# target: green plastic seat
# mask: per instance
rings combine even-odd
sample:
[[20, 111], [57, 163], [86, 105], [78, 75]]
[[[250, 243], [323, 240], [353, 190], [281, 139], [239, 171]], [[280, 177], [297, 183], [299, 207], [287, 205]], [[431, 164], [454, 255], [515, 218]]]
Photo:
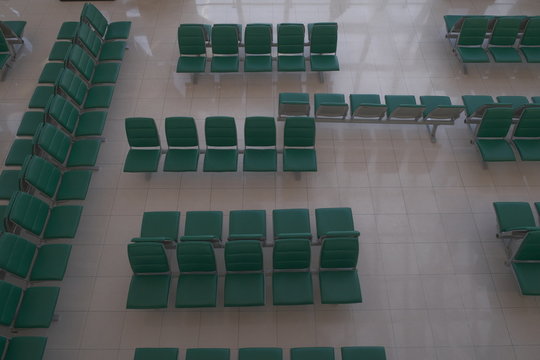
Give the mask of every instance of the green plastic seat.
[[509, 108], [490, 108], [486, 110], [481, 121], [476, 130], [475, 137], [475, 142], [479, 150], [484, 161], [515, 161], [515, 155], [510, 145], [505, 138], [512, 124], [513, 109]]
[[134, 117], [125, 119], [125, 125], [126, 133], [130, 149], [127, 155], [123, 171], [126, 172], [155, 172], [157, 171], [161, 154], [161, 145], [158, 132], [157, 127], [153, 118]]
[[310, 105], [309, 94], [305, 93], [279, 93], [279, 117], [290, 116], [309, 116], [310, 112]]
[[458, 37], [462, 27], [465, 19], [472, 18], [472, 19], [479, 18], [488, 20], [488, 24], [486, 36], [492, 31], [497, 17], [493, 16], [485, 15], [445, 15], [444, 19], [447, 32], [446, 37], [449, 38], [456, 38]]
[[7, 344], [7, 349], [3, 358], [3, 360], [42, 360], [44, 355], [47, 342], [47, 337], [27, 336], [22, 336], [11, 338], [8, 343], [8, 339], [0, 335], [0, 355], [3, 351]]
[[46, 118], [49, 122], [58, 124], [68, 133], [73, 137], [78, 138], [101, 136], [104, 128], [107, 117], [107, 111], [89, 111], [81, 113], [71, 102], [61, 95], [57, 95], [53, 96], [46, 109]]
[[385, 95], [385, 102], [387, 106], [387, 119], [409, 119], [418, 120], [422, 118], [426, 107], [422, 105], [417, 104], [416, 101], [415, 96], [411, 95]]
[[188, 348], [186, 352], [185, 360], [230, 360], [230, 350], [227, 348]]
[[9, 200], [15, 191], [19, 190], [19, 176], [20, 170], [3, 170], [0, 174], [0, 199]]
[[229, 233], [228, 240], [257, 240], [266, 241], [266, 210], [231, 210], [229, 214]]
[[521, 232], [540, 229], [537, 227], [536, 222], [529, 203], [525, 202], [494, 202], [493, 204], [497, 220], [499, 234], [516, 231]]
[[453, 122], [458, 118], [459, 118], [465, 109], [465, 107], [461, 105], [453, 105], [450, 98], [447, 96], [420, 96], [420, 103], [425, 107], [423, 115], [424, 120], [434, 120], [438, 121], [445, 120]]
[[315, 122], [313, 118], [309, 117], [287, 117], [285, 121], [284, 134], [283, 167], [283, 171], [292, 171], [297, 172], [310, 171], [317, 171], [317, 164], [316, 151], [314, 147], [315, 143]]
[[82, 79], [70, 69], [65, 68], [57, 79], [56, 85], [59, 89], [73, 100], [81, 110], [82, 109], [109, 108], [114, 91], [114, 86], [108, 86], [104, 85], [88, 87]]
[[8, 153], [5, 160], [5, 166], [21, 166], [23, 163], [26, 156], [31, 155], [33, 150], [33, 143], [32, 139], [15, 139], [12, 144]]
[[205, 123], [205, 136], [207, 148], [204, 160], [203, 172], [220, 172], [237, 171], [238, 150], [237, 147], [237, 135], [235, 121], [233, 117], [223, 116], [211, 116], [206, 118]]
[[85, 3], [81, 16], [81, 21], [89, 23], [102, 39], [106, 40], [128, 40], [131, 27], [131, 21], [121, 21], [109, 23], [107, 19], [103, 15], [92, 3]]
[[315, 214], [317, 227], [317, 236], [321, 242], [325, 238], [332, 237], [330, 238], [339, 237], [352, 237], [357, 238], [361, 234], [355, 230], [351, 208], [342, 207], [340, 208], [319, 208], [315, 210]]
[[177, 360], [179, 355], [179, 348], [136, 348], [135, 353], [134, 360]]
[[186, 218], [184, 234], [180, 239], [182, 241], [203, 241], [220, 242], [222, 237], [223, 212], [219, 211], [188, 211], [186, 214]]
[[35, 90], [30, 99], [28, 107], [32, 109], [44, 109], [49, 102], [51, 97], [55, 94], [55, 88], [52, 86], [37, 86]]
[[535, 16], [533, 17], [529, 17], [522, 37], [519, 43], [519, 49], [523, 54], [527, 62], [532, 63], [540, 63], [540, 16]]
[[477, 17], [479, 18], [465, 18], [456, 44], [456, 50], [460, 60], [464, 63], [486, 63], [490, 61], [486, 52], [482, 46], [488, 30], [489, 18]]
[[521, 243], [518, 249], [512, 258], [511, 263], [512, 269], [517, 280], [520, 290], [523, 295], [529, 295], [536, 296], [540, 295], [540, 231], [529, 231]]
[[49, 54], [48, 59], [50, 61], [65, 61], [71, 47], [72, 43], [71, 41], [58, 41], [53, 44], [53, 45]]
[[523, 62], [518, 51], [514, 46], [516, 42], [521, 25], [526, 18], [523, 16], [505, 16], [497, 18], [494, 29], [488, 44], [488, 49], [495, 62], [512, 63]]
[[[315, 118], [336, 118], [345, 119], [349, 107], [345, 100], [344, 94], [326, 93], [317, 93], [314, 95], [315, 109]], [[325, 71], [324, 69], [319, 71]]]
[[238, 72], [239, 68], [239, 52], [238, 48], [239, 42], [239, 33], [237, 27], [231, 24], [216, 24], [212, 27], [211, 40], [212, 53], [211, 68], [211, 72], [216, 72], [220, 73], [225, 72]]
[[310, 240], [312, 237], [310, 223], [309, 213], [308, 209], [276, 209], [272, 211], [273, 221], [273, 227], [274, 239], [306, 239]]
[[333, 304], [356, 303], [362, 302], [362, 298], [358, 274], [356, 269], [358, 257], [359, 247], [357, 238], [353, 237], [349, 238], [327, 238], [323, 240], [321, 248], [319, 279], [321, 298], [322, 304]]
[[45, 113], [41, 111], [28, 111], [24, 113], [24, 114], [19, 125], [16, 135], [19, 136], [33, 136], [38, 126], [44, 121], [45, 117]]
[[350, 94], [349, 98], [351, 107], [351, 118], [372, 118], [381, 120], [385, 115], [387, 110], [387, 106], [381, 103], [380, 96], [377, 94]]
[[304, 47], [305, 29], [303, 24], [293, 23], [282, 23], [277, 25], [278, 46], [277, 44], [278, 60], [278, 71], [294, 72], [295, 71], [306, 71], [304, 52]]
[[68, 22], [63, 22], [57, 35], [56, 39], [59, 40], [69, 40], [71, 41], [75, 39], [77, 34], [78, 29], [80, 22], [66, 21]]
[[40, 247], [36, 258], [33, 265], [29, 280], [32, 281], [53, 281], [51, 280], [59, 281], [63, 280], [67, 268], [72, 246], [71, 244], [48, 244]]
[[165, 119], [165, 131], [168, 147], [164, 163], [164, 171], [178, 172], [197, 171], [199, 156], [199, 143], [197, 129], [193, 117], [169, 117]]
[[277, 171], [276, 129], [275, 121], [273, 117], [252, 116], [254, 117], [246, 117], [244, 127], [244, 138], [245, 146], [243, 162], [243, 171]]
[[154, 212], [144, 212], [141, 227], [140, 236], [132, 239], [131, 242], [177, 242], [179, 235], [180, 211], [156, 211]]
[[126, 307], [129, 309], [139, 309], [166, 308], [168, 303], [168, 299], [171, 276], [168, 260], [165, 250], [161, 243], [143, 242], [141, 243], [132, 243], [128, 244], [128, 256], [131, 267], [134, 274], [131, 279]]
[[310, 271], [310, 264], [311, 256], [310, 241], [306, 239], [281, 239], [275, 241], [273, 249], [273, 264], [272, 283], [273, 305], [300, 305], [313, 303], [313, 292], [312, 277]]
[[334, 353], [334, 348], [330, 347], [303, 347], [299, 348], [290, 348], [290, 360], [335, 360]]
[[216, 264], [213, 246], [208, 242], [183, 242], [178, 244], [177, 249], [177, 259], [179, 266], [180, 273], [178, 281], [175, 306], [179, 308], [216, 307], [218, 277], [216, 269]]
[[[529, 102], [528, 98], [525, 96], [497, 96], [496, 98], [498, 103], [506, 104], [510, 104], [513, 110], [515, 111], [514, 116], [516, 116], [516, 115], [520, 109], [522, 110], [528, 106], [531, 105]], [[519, 112], [520, 116], [521, 112]]]
[[339, 71], [340, 69], [338, 59], [336, 55], [337, 45], [337, 37], [338, 27], [337, 23], [330, 23], [319, 23], [309, 24], [308, 30], [310, 41], [310, 63], [312, 71]]
[[225, 264], [227, 272], [225, 277], [224, 300], [224, 306], [228, 307], [237, 306], [262, 306], [265, 302], [265, 292], [262, 249], [260, 241], [254, 240], [239, 240], [225, 243]]
[[387, 360], [385, 348], [381, 346], [350, 346], [348, 347], [341, 347], [341, 356], [342, 360], [359, 360], [363, 359], [374, 360]]
[[512, 137], [512, 141], [519, 153], [522, 161], [540, 161], [540, 108], [525, 108], [522, 113], [518, 123], [514, 128], [514, 131]]
[[38, 83], [43, 84], [54, 84], [61, 72], [65, 68], [65, 64], [60, 62], [48, 62], [44, 67], [42, 71], [38, 80]]
[[272, 24], [247, 24], [245, 29], [244, 42], [245, 53], [244, 66], [244, 72], [272, 72], [272, 61], [271, 50], [273, 39], [272, 28]]
[[207, 58], [206, 53], [206, 43], [204, 31], [204, 26], [197, 24], [181, 24], [178, 28], [179, 59], [178, 59], [176, 71], [178, 73], [195, 73], [204, 72], [205, 70]]
[[466, 114], [468, 118], [481, 118], [488, 106], [496, 105], [492, 96], [484, 95], [463, 95], [462, 98], [466, 110]]
[[113, 62], [97, 63], [84, 49], [75, 43], [71, 48], [67, 58], [67, 65], [78, 72], [88, 84], [116, 83], [119, 73], [121, 64], [117, 62]]
[[283, 350], [280, 348], [239, 348], [238, 351], [238, 360], [283, 360]]
[[25, 42], [22, 38], [27, 22], [23, 20], [13, 20], [11, 21], [0, 21], [0, 29], [4, 35], [8, 43], [15, 44], [21, 44]]
[[122, 61], [125, 54], [126, 45], [126, 41], [117, 41], [103, 42], [101, 38], [91, 29], [89, 25], [85, 23], [81, 23], [77, 35], [78, 43], [85, 48], [94, 59], [99, 62], [110, 61]]

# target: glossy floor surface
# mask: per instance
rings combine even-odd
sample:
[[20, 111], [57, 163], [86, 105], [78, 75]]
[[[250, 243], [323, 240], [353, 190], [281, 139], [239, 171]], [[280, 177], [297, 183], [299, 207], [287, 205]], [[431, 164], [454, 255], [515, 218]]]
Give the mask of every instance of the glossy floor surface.
[[[521, 296], [507, 266], [501, 242], [495, 237], [496, 225], [491, 203], [497, 200], [540, 201], [540, 164], [517, 162], [484, 166], [461, 119], [454, 127], [441, 127], [436, 144], [431, 143], [424, 126], [318, 124], [317, 129], [318, 172], [297, 177], [289, 173], [170, 174], [160, 171], [149, 176], [121, 172], [128, 146], [124, 131], [125, 116], [154, 116], [161, 131], [166, 116], [195, 116], [201, 137], [205, 115], [234, 115], [240, 135], [245, 115], [277, 115], [277, 95], [284, 91], [434, 95], [447, 95], [460, 104], [462, 94], [514, 95], [539, 96], [540, 67], [536, 65], [473, 65], [464, 76], [444, 37], [443, 15], [456, 13], [540, 15], [540, 3], [536, 0], [301, 0], [121, 0], [95, 3], [112, 20], [131, 20], [133, 24], [129, 45], [112, 102], [99, 161], [100, 169], [93, 177], [69, 265], [57, 309], [61, 319], [48, 329], [25, 331], [19, 334], [43, 334], [49, 337], [46, 360], [131, 359], [136, 346], [215, 347], [278, 346], [285, 348], [305, 346], [386, 345], [389, 360], [531, 360], [540, 358], [540, 298]], [[313, 208], [349, 205], [353, 210], [357, 229], [361, 230], [359, 268], [364, 304], [322, 307], [316, 289], [316, 306], [272, 307], [268, 277], [267, 306], [254, 308], [224, 308], [220, 289], [217, 309], [184, 311], [173, 308], [174, 284], [168, 310], [128, 311], [124, 308], [131, 274], [125, 246], [138, 233], [143, 211], [180, 209], [183, 216], [187, 210], [265, 209], [302, 207]], [[189, 76], [175, 73], [177, 55], [176, 28], [181, 23], [319, 22], [336, 20], [339, 24], [338, 53], [342, 71], [326, 74], [326, 82], [320, 84], [317, 74], [260, 74], [202, 75], [196, 85]], [[51, 0], [8, 0], [0, 2], [0, 19], [27, 19], [26, 45], [0, 88], [0, 153], [5, 157], [62, 21], [77, 20], [83, 3]], [[278, 123], [278, 143], [282, 142], [282, 123]], [[265, 252], [268, 270], [272, 253]], [[171, 250], [171, 265], [177, 267]]]

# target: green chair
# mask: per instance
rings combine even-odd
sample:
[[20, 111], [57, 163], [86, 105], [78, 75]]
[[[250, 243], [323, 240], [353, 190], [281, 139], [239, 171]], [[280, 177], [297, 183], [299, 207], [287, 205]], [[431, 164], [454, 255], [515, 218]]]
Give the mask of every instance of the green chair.
[[218, 172], [237, 171], [238, 150], [237, 145], [237, 137], [235, 121], [233, 117], [223, 116], [211, 116], [206, 118], [205, 123], [205, 136], [207, 148], [204, 160], [203, 172]]
[[313, 118], [309, 117], [289, 117], [285, 119], [284, 134], [283, 167], [283, 171], [292, 171], [296, 172], [309, 171], [317, 171], [317, 164], [316, 151], [314, 147], [315, 143], [315, 122]]
[[461, 105], [453, 105], [450, 98], [447, 96], [420, 96], [420, 101], [421, 105], [425, 106], [423, 114], [423, 119], [426, 120], [445, 121], [454, 122], [458, 118], [459, 118], [465, 109], [465, 107]]
[[533, 107], [540, 107], [536, 104], [531, 104], [526, 96], [497, 96], [496, 98], [498, 103], [505, 104], [510, 104], [514, 111], [513, 118], [515, 119], [519, 119], [526, 108]]
[[244, 47], [245, 51], [244, 70], [246, 72], [272, 72], [272, 47], [273, 37], [271, 24], [247, 24], [244, 37], [245, 41]]
[[84, 50], [79, 45], [73, 44], [70, 50], [67, 59], [67, 66], [73, 70], [81, 74], [87, 84], [91, 84], [116, 83], [120, 70], [121, 63], [117, 62], [110, 62], [98, 63]]
[[347, 115], [349, 106], [345, 101], [345, 96], [342, 94], [318, 93], [314, 95], [315, 111], [315, 119], [322, 118], [336, 118], [344, 120]]
[[22, 229], [44, 240], [64, 238], [74, 238], [76, 234], [80, 219], [83, 207], [78, 205], [66, 205], [50, 207], [42, 200], [27, 193], [17, 191], [12, 195], [5, 213], [4, 224], [6, 230], [17, 234], [17, 230]]
[[290, 348], [290, 360], [335, 360], [334, 353], [334, 347], [302, 347], [300, 348]]
[[108, 113], [105, 111], [91, 111], [81, 112], [68, 100], [62, 96], [57, 94], [52, 97], [45, 110], [45, 117], [46, 121], [60, 125], [65, 131], [75, 138], [94, 137], [98, 137], [102, 135]]
[[252, 116], [254, 117], [246, 117], [244, 127], [244, 137], [245, 147], [243, 161], [243, 171], [277, 171], [276, 129], [275, 121], [273, 117]]
[[167, 256], [163, 245], [159, 243], [146, 242], [144, 243], [132, 243], [128, 244], [128, 257], [133, 273], [130, 283], [126, 307], [129, 309], [143, 309], [166, 308], [168, 303], [168, 299], [171, 275]]
[[9, 66], [9, 62], [13, 59], [14, 59], [14, 54], [12, 54], [12, 51], [10, 47], [1, 30], [0, 31], [0, 69], [1, 75], [0, 80], [4, 80], [3, 79], [7, 70]]
[[90, 24], [94, 30], [98, 33], [100, 37], [106, 41], [111, 40], [128, 40], [131, 27], [131, 21], [121, 21], [109, 23], [107, 19], [103, 15], [92, 3], [85, 3], [81, 15], [81, 21]]
[[283, 360], [283, 350], [280, 348], [238, 348], [238, 360]]
[[179, 352], [178, 348], [136, 348], [135, 351], [134, 360], [178, 360]]
[[127, 155], [123, 171], [126, 172], [155, 172], [157, 171], [161, 154], [161, 146], [158, 131], [154, 119], [150, 118], [135, 117], [125, 119], [125, 125], [126, 133], [130, 149]]
[[540, 104], [540, 96], [533, 96], [532, 98], [531, 96], [532, 103], [536, 104]]
[[351, 346], [349, 347], [341, 347], [341, 360], [359, 360], [363, 359], [370, 360], [387, 360], [385, 348], [381, 346]]
[[358, 238], [361, 234], [355, 230], [351, 208], [341, 207], [339, 208], [321, 208], [315, 209], [315, 213], [317, 229], [317, 236], [320, 242], [326, 238], [345, 237], [351, 237]]
[[294, 305], [313, 304], [313, 291], [312, 278], [310, 270], [311, 252], [309, 239], [280, 239], [275, 241], [273, 249], [273, 262], [272, 283], [273, 305]]
[[519, 153], [522, 161], [540, 161], [540, 108], [525, 108], [521, 115], [517, 125], [514, 128], [512, 136], [512, 141]]
[[481, 119], [488, 108], [497, 107], [511, 107], [511, 104], [499, 104], [495, 103], [493, 97], [485, 95], [463, 95], [462, 98], [465, 108], [467, 117], [465, 122], [470, 122]]
[[308, 25], [310, 42], [310, 61], [311, 71], [340, 71], [339, 62], [336, 54], [337, 48], [337, 35], [338, 27], [337, 23], [316, 23]]
[[540, 63], [540, 16], [535, 16], [533, 17], [529, 17], [526, 26], [525, 30], [521, 39], [518, 46], [520, 51], [524, 56], [527, 62], [532, 63]]
[[6, 360], [42, 360], [44, 355], [47, 341], [47, 337], [25, 336], [21, 336], [9, 339], [0, 335], [0, 354], [4, 354], [5, 350], [5, 356], [1, 359]]
[[228, 240], [255, 240], [266, 241], [266, 210], [231, 210], [229, 214], [229, 233]]
[[191, 117], [169, 117], [165, 119], [165, 131], [168, 147], [164, 163], [164, 171], [178, 172], [193, 171], [197, 171], [199, 156], [199, 143], [197, 129], [195, 124], [195, 120]]
[[215, 307], [216, 305], [218, 276], [216, 268], [216, 264], [214, 252], [212, 245], [207, 242], [183, 242], [178, 244], [177, 249], [177, 257], [180, 273], [178, 280], [175, 307], [180, 308]]
[[454, 50], [463, 64], [472, 63], [487, 63], [490, 61], [486, 52], [482, 46], [488, 30], [489, 18], [478, 17], [480, 18], [466, 18], [464, 21], [456, 43], [456, 46]]
[[75, 38], [77, 34], [78, 28], [80, 24], [80, 21], [65, 21], [67, 22], [63, 22], [58, 33], [57, 34], [56, 39], [59, 40], [64, 40], [73, 41]]
[[60, 289], [59, 287], [30, 287], [25, 290], [4, 280], [0, 280], [0, 325], [17, 328], [48, 328], [53, 320], [54, 313]]
[[140, 236], [132, 239], [131, 242], [154, 242], [169, 243], [178, 241], [179, 234], [180, 212], [176, 211], [157, 211], [153, 212], [144, 212], [141, 227]]
[[496, 236], [504, 238], [509, 236], [514, 237], [523, 237], [523, 234], [529, 231], [540, 230], [540, 229], [537, 225], [529, 203], [527, 202], [494, 202], [493, 204], [497, 220], [498, 231]]
[[28, 107], [32, 109], [44, 109], [49, 102], [51, 97], [55, 94], [55, 86], [37, 86], [34, 91], [30, 99]]
[[103, 42], [101, 38], [85, 23], [81, 23], [79, 27], [76, 39], [76, 43], [80, 45], [87, 50], [90, 55], [98, 62], [109, 61], [122, 61], [125, 54], [126, 45], [126, 41], [115, 41]]
[[260, 241], [254, 240], [238, 240], [225, 243], [225, 264], [227, 272], [225, 276], [224, 301], [224, 306], [228, 307], [235, 306], [262, 306], [265, 302], [265, 292], [262, 249]]
[[540, 295], [540, 231], [532, 231], [527, 233], [513, 257], [511, 258], [510, 262], [512, 270], [518, 282], [519, 287], [522, 294], [536, 296]]
[[185, 360], [230, 360], [230, 350], [227, 348], [187, 348], [186, 353]]
[[279, 93], [279, 117], [282, 118], [288, 116], [309, 116], [310, 112], [310, 107], [309, 94], [305, 93]]
[[494, 161], [515, 161], [515, 155], [509, 143], [505, 138], [507, 135], [512, 124], [513, 109], [509, 108], [488, 108], [485, 112], [480, 123], [476, 128], [474, 140], [481, 154], [483, 161], [489, 162]]
[[17, 130], [16, 136], [33, 136], [38, 126], [44, 121], [45, 117], [45, 113], [42, 111], [28, 111], [24, 113], [24, 114]]
[[216, 243], [220, 243], [222, 238], [223, 213], [220, 211], [188, 211], [186, 214], [186, 218], [184, 234], [180, 239], [182, 241], [208, 241]]
[[377, 94], [350, 94], [349, 98], [351, 106], [351, 119], [359, 118], [362, 119], [376, 119], [381, 120], [385, 115], [387, 110], [387, 106], [381, 103], [380, 96]]
[[220, 73], [225, 72], [238, 72], [239, 66], [239, 52], [238, 48], [239, 44], [239, 35], [237, 27], [231, 24], [216, 24], [212, 27], [211, 40], [212, 53], [211, 68], [211, 72], [216, 72]]
[[385, 95], [385, 102], [387, 106], [387, 119], [407, 119], [417, 121], [423, 118], [424, 111], [426, 106], [417, 104], [416, 101], [415, 96], [411, 95]]
[[472, 19], [479, 18], [488, 20], [488, 24], [486, 36], [493, 31], [494, 24], [497, 17], [493, 16], [479, 15], [465, 15], [467, 16], [459, 15], [445, 15], [444, 18], [446, 30], [447, 31], [446, 38], [450, 39], [457, 38], [459, 35], [463, 26], [465, 19]]
[[178, 59], [176, 71], [178, 73], [197, 73], [205, 71], [207, 57], [206, 54], [206, 43], [203, 25], [181, 24], [178, 28], [179, 59]]
[[4, 163], [7, 166], [21, 166], [23, 163], [26, 156], [31, 155], [33, 150], [33, 143], [32, 139], [15, 139], [12, 144], [9, 150]]
[[[54, 43], [48, 56], [48, 61], [59, 61], [64, 62], [71, 47], [72, 43], [72, 41], [58, 41]], [[78, 27], [77, 27], [75, 36], [76, 37], [78, 33]]]
[[0, 30], [4, 35], [8, 43], [13, 44], [20, 44], [24, 43], [23, 35], [27, 22], [23, 20], [14, 20], [12, 21], [0, 21]]
[[110, 106], [114, 90], [114, 86], [108, 86], [104, 85], [88, 87], [85, 83], [79, 76], [69, 69], [65, 68], [59, 76], [56, 83], [56, 87], [59, 89], [59, 93], [63, 93], [73, 100], [80, 109], [108, 108]]
[[339, 238], [327, 238], [323, 240], [321, 248], [319, 279], [321, 298], [322, 304], [334, 304], [357, 303], [362, 302], [361, 290], [356, 266], [357, 266], [359, 247], [357, 237], [343, 238]]
[[272, 211], [273, 221], [273, 229], [274, 239], [306, 239], [311, 240], [312, 236], [311, 231], [309, 213], [308, 209], [276, 209]]
[[488, 49], [495, 62], [510, 63], [514, 63], [523, 62], [518, 51], [514, 46], [516, 42], [521, 25], [526, 18], [523, 16], [504, 16], [497, 18], [494, 29], [488, 44]]
[[58, 77], [61, 72], [66, 66], [64, 62], [49, 62], [45, 64], [43, 69], [38, 79], [38, 83], [43, 84], [54, 84]]
[[46, 281], [63, 280], [64, 275], [66, 270], [72, 246], [69, 244], [49, 244], [38, 246], [27, 240], [15, 234], [5, 232], [0, 235], [0, 269], [25, 279], [30, 275], [28, 281]]
[[20, 170], [3, 170], [0, 174], [0, 199], [5, 200], [10, 200], [11, 196], [15, 191], [19, 190], [20, 183], [19, 182], [19, 178]]
[[293, 23], [282, 23], [277, 25], [278, 46], [277, 44], [278, 60], [278, 71], [292, 72], [297, 71], [306, 71], [304, 52], [304, 47], [305, 29], [303, 24]]

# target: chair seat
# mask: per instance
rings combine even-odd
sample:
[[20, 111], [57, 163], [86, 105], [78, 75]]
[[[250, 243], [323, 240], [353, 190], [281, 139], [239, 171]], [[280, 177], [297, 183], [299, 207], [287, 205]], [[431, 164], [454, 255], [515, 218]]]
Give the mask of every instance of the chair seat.
[[37, 86], [30, 100], [28, 107], [31, 108], [39, 108], [44, 109], [47, 105], [50, 99], [54, 94], [54, 86]]
[[236, 56], [213, 56], [211, 62], [211, 72], [219, 72], [217, 73], [226, 72], [238, 72], [239, 68], [239, 57], [235, 55]]
[[54, 84], [60, 73], [64, 68], [65, 67], [64, 63], [56, 62], [50, 62], [46, 64], [45, 65], [42, 71], [38, 80], [38, 83], [47, 83]]
[[216, 307], [217, 289], [217, 285], [218, 279], [217, 274], [180, 274], [178, 281], [175, 307], [180, 308], [211, 307]]
[[95, 166], [101, 145], [101, 141], [96, 139], [83, 139], [75, 142], [72, 146], [67, 163], [67, 167], [90, 167]]
[[355, 303], [362, 302], [361, 290], [358, 275], [356, 270], [349, 270], [327, 271], [322, 270], [319, 274], [321, 301], [324, 304], [332, 304]]
[[272, 277], [273, 305], [292, 305], [313, 304], [313, 294], [312, 277], [310, 272], [273, 272]]
[[237, 162], [238, 154], [236, 149], [207, 149], [204, 160], [203, 171], [206, 172], [220, 172], [237, 171]]
[[158, 168], [159, 160], [161, 153], [160, 149], [150, 150], [130, 149], [126, 158], [124, 166], [124, 172], [156, 172]]
[[536, 296], [540, 295], [540, 263], [517, 263], [513, 262], [512, 265], [522, 293], [524, 295], [531, 295]]
[[516, 230], [537, 230], [536, 223], [529, 204], [528, 202], [494, 202], [493, 204], [499, 227], [501, 232], [506, 232]]
[[486, 52], [483, 48], [477, 47], [458, 47], [457, 49], [463, 63], [486, 63], [490, 62], [489, 58]]
[[131, 21], [120, 21], [114, 22], [109, 24], [104, 38], [106, 40], [127, 40], [129, 37], [131, 26]]
[[519, 153], [522, 160], [525, 161], [540, 161], [540, 139], [514, 139], [513, 142]]
[[178, 60], [176, 71], [178, 73], [194, 73], [205, 72], [206, 62], [206, 56], [180, 56]]
[[244, 72], [272, 72], [272, 56], [259, 56], [249, 55], [245, 57], [244, 68]]
[[277, 171], [277, 153], [275, 149], [245, 149], [244, 153], [243, 164], [243, 171]]
[[3, 21], [4, 25], [8, 26], [17, 36], [22, 37], [27, 22], [22, 20], [15, 20], [11, 21]]
[[167, 152], [164, 163], [164, 171], [179, 172], [192, 171], [196, 171], [198, 166], [199, 153], [199, 149], [169, 149]]
[[91, 79], [93, 84], [108, 83], [116, 83], [120, 70], [121, 63], [113, 62], [108, 62], [106, 63], [101, 63], [96, 66], [93, 74]]
[[305, 61], [305, 57], [302, 55], [286, 56], [282, 55], [278, 57], [278, 71], [290, 72], [299, 71], [306, 71]]
[[510, 146], [506, 140], [500, 139], [477, 139], [476, 142], [481, 154], [484, 161], [516, 161], [515, 156]]
[[103, 111], [91, 111], [80, 114], [77, 126], [75, 133], [75, 136], [79, 136], [81, 137], [88, 136], [101, 136], [104, 128], [107, 117], [107, 112]]
[[11, 338], [4, 360], [42, 360], [44, 355], [45, 350], [47, 341], [47, 337], [22, 336]]
[[333, 55], [314, 55], [312, 54], [310, 58], [311, 71], [340, 71], [339, 62], [337, 56]]
[[76, 205], [65, 205], [61, 206], [57, 206], [52, 209], [48, 220], [44, 235], [44, 239], [61, 238], [74, 238], [76, 234], [83, 208], [82, 206]]
[[60, 289], [59, 287], [29, 287], [26, 291], [22, 300], [14, 327], [19, 328], [48, 328], [52, 321], [59, 293]]
[[114, 91], [114, 86], [97, 86], [89, 89], [84, 104], [84, 109], [101, 108], [108, 108], [110, 105]]
[[264, 288], [264, 273], [227, 273], [225, 279], [225, 285], [224, 306], [230, 307], [233, 306], [263, 306], [265, 301]]
[[125, 41], [112, 41], [114, 42], [109, 42], [102, 44], [101, 51], [99, 55], [99, 61], [107, 61], [114, 60], [118, 61], [122, 61], [125, 53], [126, 43]]
[[37, 128], [44, 120], [44, 112], [40, 111], [28, 111], [24, 113], [24, 114], [17, 131], [17, 136], [33, 136]]
[[168, 304], [168, 299], [171, 276], [166, 274], [164, 275], [136, 275], [132, 276], [128, 294], [127, 305], [127, 309], [163, 308], [166, 308]]
[[178, 358], [179, 348], [135, 348], [135, 355], [134, 360], [179, 360]]
[[48, 60], [51, 61], [63, 61], [65, 60], [72, 43], [69, 41], [57, 41], [59, 42], [55, 42], [49, 54]]
[[15, 139], [12, 144], [9, 151], [5, 161], [5, 166], [22, 166], [26, 156], [31, 155], [33, 147], [32, 139]]
[[73, 40], [76, 36], [79, 24], [79, 22], [63, 22], [57, 35], [56, 39], [59, 40]]
[[317, 171], [317, 164], [316, 153], [314, 149], [284, 149], [283, 160], [283, 171]]
[[490, 47], [489, 50], [495, 62], [510, 63], [516, 63], [523, 62], [518, 52], [515, 48], [511, 47]]
[[6, 200], [10, 199], [12, 194], [19, 189], [19, 176], [20, 170], [3, 170], [0, 175], [0, 199]]
[[520, 49], [521, 51], [524, 55], [528, 63], [539, 63], [540, 61], [540, 47], [521, 47]]
[[34, 263], [30, 277], [30, 281], [53, 281], [55, 280], [62, 281], [66, 270], [70, 255], [72, 246], [69, 244], [49, 244], [41, 247]]

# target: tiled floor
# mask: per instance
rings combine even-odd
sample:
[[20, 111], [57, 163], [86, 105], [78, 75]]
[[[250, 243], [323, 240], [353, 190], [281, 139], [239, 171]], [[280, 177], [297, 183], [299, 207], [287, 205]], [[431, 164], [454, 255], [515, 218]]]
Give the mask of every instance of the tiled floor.
[[[504, 262], [503, 246], [495, 237], [495, 220], [490, 203], [496, 200], [540, 201], [540, 165], [534, 163], [482, 164], [464, 124], [439, 129], [437, 144], [431, 143], [423, 127], [320, 124], [317, 129], [318, 172], [295, 178], [293, 174], [204, 173], [184, 174], [156, 173], [151, 175], [122, 173], [122, 163], [128, 148], [122, 124], [126, 116], [152, 116], [162, 130], [164, 116], [193, 115], [201, 131], [205, 115], [235, 115], [240, 130], [246, 115], [276, 115], [278, 92], [286, 91], [435, 95], [448, 95], [459, 104], [461, 94], [539, 95], [540, 68], [535, 65], [473, 65], [464, 76], [443, 35], [443, 14], [462, 13], [540, 15], [540, 3], [536, 0], [383, 0], [218, 0], [121, 0], [95, 3], [112, 20], [133, 20], [132, 34], [110, 111], [99, 161], [100, 170], [94, 175], [65, 280], [58, 306], [60, 320], [47, 329], [20, 333], [48, 335], [47, 360], [131, 359], [135, 346], [217, 347], [278, 346], [286, 348], [300, 346], [385, 345], [391, 360], [527, 360], [540, 359], [540, 299], [520, 296], [515, 282]], [[126, 311], [125, 304], [131, 273], [126, 254], [126, 244], [139, 230], [142, 213], [147, 210], [203, 210], [260, 209], [350, 206], [361, 234], [359, 267], [364, 303], [348, 306], [319, 305], [294, 307], [223, 308], [221, 299], [218, 308], [201, 311], [180, 311], [171, 306], [163, 311]], [[264, 74], [202, 75], [195, 85], [188, 76], [174, 73], [177, 55], [176, 28], [182, 22], [226, 23], [279, 22], [309, 22], [337, 21], [340, 25], [338, 50], [342, 71], [328, 74], [323, 85], [315, 74]], [[4, 82], [0, 83], [0, 152], [5, 156], [62, 21], [78, 19], [82, 3], [51, 0], [7, 0], [0, 2], [0, 19], [27, 19], [26, 46]], [[270, 252], [264, 260], [270, 269]]]

